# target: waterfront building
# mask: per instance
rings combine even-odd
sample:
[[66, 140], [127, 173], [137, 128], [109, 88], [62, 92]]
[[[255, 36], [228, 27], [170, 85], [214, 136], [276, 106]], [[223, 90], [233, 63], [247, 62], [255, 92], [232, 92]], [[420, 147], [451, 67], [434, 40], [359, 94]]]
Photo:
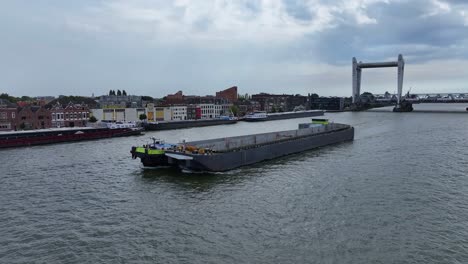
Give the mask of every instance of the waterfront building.
[[345, 98], [341, 97], [315, 97], [317, 98], [312, 98], [310, 99], [310, 103], [311, 109], [330, 110], [338, 110], [342, 111], [344, 109], [345, 103]]
[[241, 103], [238, 102], [236, 105], [238, 109], [237, 117], [238, 116], [243, 116], [248, 113], [261, 110], [261, 106], [259, 102], [255, 101], [245, 101]]
[[90, 111], [87, 105], [83, 104], [74, 104], [70, 101], [65, 107], [58, 102], [50, 109], [51, 119], [52, 119], [51, 124], [52, 127], [73, 127], [77, 126], [79, 127], [86, 126], [88, 120], [90, 115]]
[[201, 119], [208, 119], [219, 118], [222, 114], [223, 109], [223, 105], [215, 104], [200, 104], [199, 106], [201, 110]]
[[171, 121], [172, 119], [172, 112], [171, 107], [156, 107], [156, 121]]
[[187, 120], [187, 106], [171, 106], [171, 120], [176, 120], [180, 121], [183, 120]]
[[20, 107], [18, 110], [16, 121], [16, 129], [20, 130], [39, 129], [50, 128], [52, 127], [50, 111], [43, 107], [44, 106], [26, 105], [28, 106]]
[[292, 95], [282, 94], [282, 95], [263, 93], [258, 94], [251, 95], [251, 100], [259, 103], [262, 111], [273, 112], [278, 112], [293, 111], [295, 107], [302, 105], [303, 106], [307, 105], [308, 101], [307, 96], [303, 96], [298, 94], [296, 95]]
[[141, 120], [139, 118], [141, 114], [146, 114], [145, 108], [107, 108], [103, 109], [91, 109], [91, 115], [95, 117], [98, 121], [119, 122], [136, 122]]
[[146, 106], [146, 111], [147, 121], [152, 122], [156, 121], [156, 112], [154, 103], [148, 103]]
[[201, 119], [201, 110], [200, 106], [191, 104], [193, 105], [187, 105], [187, 119], [190, 120], [196, 120]]
[[5, 131], [16, 130], [16, 125], [17, 109], [16, 105], [9, 102], [8, 100], [0, 99], [0, 131]]
[[229, 116], [231, 113], [231, 108], [233, 104], [221, 104], [221, 107], [219, 115], [222, 116]]

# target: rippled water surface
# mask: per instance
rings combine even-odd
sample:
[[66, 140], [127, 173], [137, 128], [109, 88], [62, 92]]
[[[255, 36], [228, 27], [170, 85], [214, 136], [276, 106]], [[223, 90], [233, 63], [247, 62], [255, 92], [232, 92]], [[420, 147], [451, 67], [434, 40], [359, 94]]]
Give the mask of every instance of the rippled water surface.
[[387, 263], [468, 263], [468, 115], [458, 114], [361, 112], [357, 113], [335, 113], [325, 115], [334, 121], [355, 125], [356, 131], [354, 142], [330, 146], [218, 174], [188, 174], [169, 169], [143, 170], [137, 159], [132, 161], [129, 151], [131, 146], [146, 143], [151, 135], [174, 141], [184, 138], [191, 140], [290, 129], [309, 118], [258, 123], [240, 123], [233, 125], [148, 133], [142, 136], [4, 150], [0, 151], [0, 263]]

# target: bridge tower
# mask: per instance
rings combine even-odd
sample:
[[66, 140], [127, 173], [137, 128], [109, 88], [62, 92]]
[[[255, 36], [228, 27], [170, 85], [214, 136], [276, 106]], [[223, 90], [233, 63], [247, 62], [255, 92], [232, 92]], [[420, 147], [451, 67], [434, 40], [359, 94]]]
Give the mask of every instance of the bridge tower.
[[397, 67], [398, 69], [397, 86], [398, 90], [397, 101], [397, 107], [395, 108], [400, 108], [403, 85], [404, 67], [405, 63], [403, 57], [400, 53], [397, 61], [385, 62], [378, 62], [368, 63], [358, 62], [354, 56], [352, 62], [352, 103], [354, 104], [359, 103], [360, 99], [361, 89], [361, 75], [362, 69], [367, 68], [376, 68], [393, 67]]

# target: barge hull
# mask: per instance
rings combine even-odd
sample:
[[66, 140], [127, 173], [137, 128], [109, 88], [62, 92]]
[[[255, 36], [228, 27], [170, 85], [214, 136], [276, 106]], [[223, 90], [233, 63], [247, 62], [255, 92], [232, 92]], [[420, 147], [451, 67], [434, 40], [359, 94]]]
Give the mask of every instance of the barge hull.
[[224, 171], [280, 157], [324, 146], [354, 140], [354, 127], [343, 127], [343, 128], [331, 131], [294, 138], [273, 143], [266, 144], [243, 149], [229, 151], [222, 153], [218, 153], [211, 155], [184, 155], [187, 159], [180, 159], [172, 158], [169, 153], [168, 163], [186, 169], [194, 171]]
[[296, 112], [277, 114], [268, 114], [266, 121], [278, 120], [287, 119], [301, 118], [308, 117], [322, 116], [324, 115], [324, 111], [320, 110], [312, 111]]
[[237, 122], [237, 120], [226, 120], [220, 119], [218, 120], [196, 120], [182, 121], [168, 122], [152, 123], [148, 123], [144, 125], [144, 130], [157, 131], [164, 130], [181, 129], [194, 127], [198, 127], [211, 126], [218, 125], [233, 124]]
[[144, 167], [154, 167], [169, 166], [168, 161], [167, 163], [168, 159], [164, 154], [164, 150], [158, 149], [154, 149], [142, 147], [132, 147], [131, 151], [129, 152], [133, 155], [132, 156], [133, 159], [140, 158], [141, 161]]
[[321, 110], [310, 110], [308, 111], [287, 112], [285, 113], [269, 113], [266, 118], [246, 118], [242, 119], [243, 121], [250, 122], [272, 121], [276, 120], [291, 119], [308, 117], [323, 116], [325, 111]]
[[0, 148], [23, 147], [27, 146], [51, 144], [60, 143], [99, 139], [103, 138], [120, 137], [136, 135], [141, 135], [141, 129], [122, 128], [112, 129], [107, 128], [87, 129], [77, 129], [50, 131], [47, 130], [34, 132], [24, 133], [19, 132], [17, 133], [0, 134]]

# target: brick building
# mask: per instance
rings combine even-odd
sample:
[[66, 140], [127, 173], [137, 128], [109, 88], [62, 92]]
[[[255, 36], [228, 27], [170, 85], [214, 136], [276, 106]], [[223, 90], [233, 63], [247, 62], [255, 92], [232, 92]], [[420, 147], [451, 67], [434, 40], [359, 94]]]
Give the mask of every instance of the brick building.
[[218, 98], [214, 96], [207, 95], [205, 96], [185, 96], [184, 100], [185, 102], [185, 104], [222, 104], [226, 102], [226, 99], [222, 98]]
[[223, 99], [228, 101], [229, 102], [233, 103], [237, 102], [238, 98], [238, 93], [237, 86], [232, 86], [234, 87], [231, 87], [222, 91], [216, 92], [216, 98], [219, 99]]
[[182, 91], [178, 91], [178, 92], [174, 94], [170, 94], [166, 96], [165, 100], [165, 104], [169, 105], [178, 104], [183, 104], [184, 102], [184, 96]]
[[237, 117], [238, 116], [243, 116], [248, 113], [261, 110], [261, 106], [259, 102], [251, 100], [252, 101], [245, 101], [241, 103], [238, 102], [236, 105], [238, 109]]
[[50, 112], [49, 110], [42, 106], [28, 105], [29, 106], [21, 107], [18, 109], [16, 121], [16, 130], [40, 129], [49, 128], [52, 126]]
[[81, 104], [74, 104], [70, 102], [68, 105], [64, 106], [58, 103], [51, 108], [50, 112], [52, 121], [51, 124], [52, 127], [66, 127], [85, 126], [88, 120], [90, 115], [90, 111], [87, 105]]
[[293, 111], [295, 107], [303, 105], [305, 108], [308, 104], [308, 100], [307, 96], [297, 95], [292, 95], [282, 94], [282, 95], [263, 93], [258, 94], [251, 95], [251, 100], [260, 103], [261, 110], [269, 112], [284, 111], [284, 112], [289, 111]]
[[183, 95], [183, 91], [179, 91], [174, 94], [169, 94], [165, 96], [164, 100], [160, 106], [184, 105], [197, 104], [220, 104], [233, 103], [238, 101], [237, 86], [232, 87], [222, 91], [216, 92], [216, 96], [210, 95], [203, 96], [187, 95]]
[[332, 110], [343, 110], [344, 108], [345, 102], [345, 98], [341, 97], [315, 97], [317, 98], [312, 98], [310, 99], [310, 103], [311, 109]]
[[15, 104], [13, 104], [6, 100], [2, 99], [0, 99], [0, 131], [5, 131], [16, 130], [16, 126], [17, 108]]

